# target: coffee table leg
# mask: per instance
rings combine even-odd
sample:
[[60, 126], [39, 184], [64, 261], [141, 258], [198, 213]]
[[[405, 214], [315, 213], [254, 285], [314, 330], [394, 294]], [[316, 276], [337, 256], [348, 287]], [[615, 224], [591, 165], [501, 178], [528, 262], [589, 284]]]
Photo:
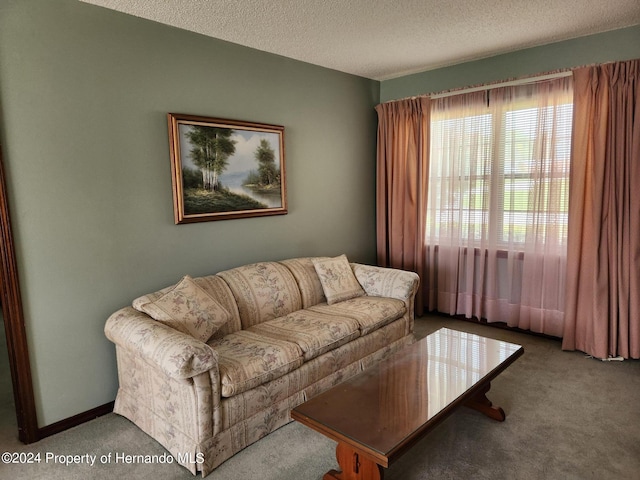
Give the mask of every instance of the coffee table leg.
[[342, 471], [331, 470], [323, 476], [323, 480], [383, 480], [384, 476], [384, 472], [383, 467], [379, 465], [372, 460], [360, 454], [349, 446], [343, 443], [339, 443], [336, 449], [336, 457]]
[[493, 406], [492, 402], [486, 397], [486, 393], [490, 390], [491, 386], [488, 382], [480, 391], [464, 405], [478, 411], [491, 418], [498, 421], [504, 421], [506, 417], [504, 410], [500, 407]]

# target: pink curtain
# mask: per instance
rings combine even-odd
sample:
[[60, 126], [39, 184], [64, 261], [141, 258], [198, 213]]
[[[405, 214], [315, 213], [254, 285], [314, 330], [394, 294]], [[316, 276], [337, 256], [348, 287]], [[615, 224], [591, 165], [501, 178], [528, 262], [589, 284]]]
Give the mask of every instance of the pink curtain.
[[618, 356], [640, 359], [640, 89], [640, 59], [578, 69], [574, 73], [574, 121], [570, 194], [566, 297], [563, 349], [583, 351], [597, 358]]
[[[422, 97], [381, 104], [375, 107], [378, 115], [377, 154], [377, 249], [378, 265], [414, 271], [422, 277], [424, 266], [424, 239], [429, 159], [430, 98]], [[417, 294], [416, 313], [420, 315], [423, 311], [423, 295]]]

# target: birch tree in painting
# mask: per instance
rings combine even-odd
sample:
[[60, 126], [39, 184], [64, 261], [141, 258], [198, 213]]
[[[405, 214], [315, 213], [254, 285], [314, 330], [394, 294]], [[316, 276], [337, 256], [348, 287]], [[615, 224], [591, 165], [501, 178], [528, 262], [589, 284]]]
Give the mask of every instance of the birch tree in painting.
[[205, 190], [214, 191], [219, 188], [219, 177], [227, 167], [229, 158], [235, 153], [235, 147], [236, 141], [231, 139], [234, 130], [230, 129], [193, 125], [187, 133], [189, 139], [193, 146], [190, 152], [191, 158], [196, 166], [201, 170], [203, 179], [203, 186]]

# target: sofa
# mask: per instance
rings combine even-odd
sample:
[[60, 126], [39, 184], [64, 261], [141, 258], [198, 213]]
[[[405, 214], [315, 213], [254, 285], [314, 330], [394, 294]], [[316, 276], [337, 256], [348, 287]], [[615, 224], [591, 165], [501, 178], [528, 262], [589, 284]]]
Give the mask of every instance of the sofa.
[[167, 449], [177, 462], [194, 474], [205, 476], [234, 454], [290, 421], [291, 409], [413, 342], [414, 300], [420, 278], [413, 272], [352, 263], [342, 254], [338, 257], [308, 257], [250, 264], [202, 277], [186, 276], [177, 284], [135, 299], [132, 304], [113, 313], [106, 322], [105, 334], [115, 345], [119, 386], [113, 411], [127, 418]]

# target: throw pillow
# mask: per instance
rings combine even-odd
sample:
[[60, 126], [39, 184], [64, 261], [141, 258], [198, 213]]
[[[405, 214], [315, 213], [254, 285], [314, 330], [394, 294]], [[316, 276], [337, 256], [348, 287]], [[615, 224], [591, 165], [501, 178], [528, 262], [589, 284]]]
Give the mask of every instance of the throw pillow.
[[365, 295], [365, 293], [355, 276], [345, 254], [334, 258], [320, 259], [314, 259], [313, 263], [329, 305], [342, 301]]
[[187, 275], [174, 287], [156, 300], [140, 306], [140, 310], [157, 320], [175, 329], [202, 341], [206, 343], [215, 332], [230, 320], [230, 313], [204, 290], [196, 284], [192, 278]]

